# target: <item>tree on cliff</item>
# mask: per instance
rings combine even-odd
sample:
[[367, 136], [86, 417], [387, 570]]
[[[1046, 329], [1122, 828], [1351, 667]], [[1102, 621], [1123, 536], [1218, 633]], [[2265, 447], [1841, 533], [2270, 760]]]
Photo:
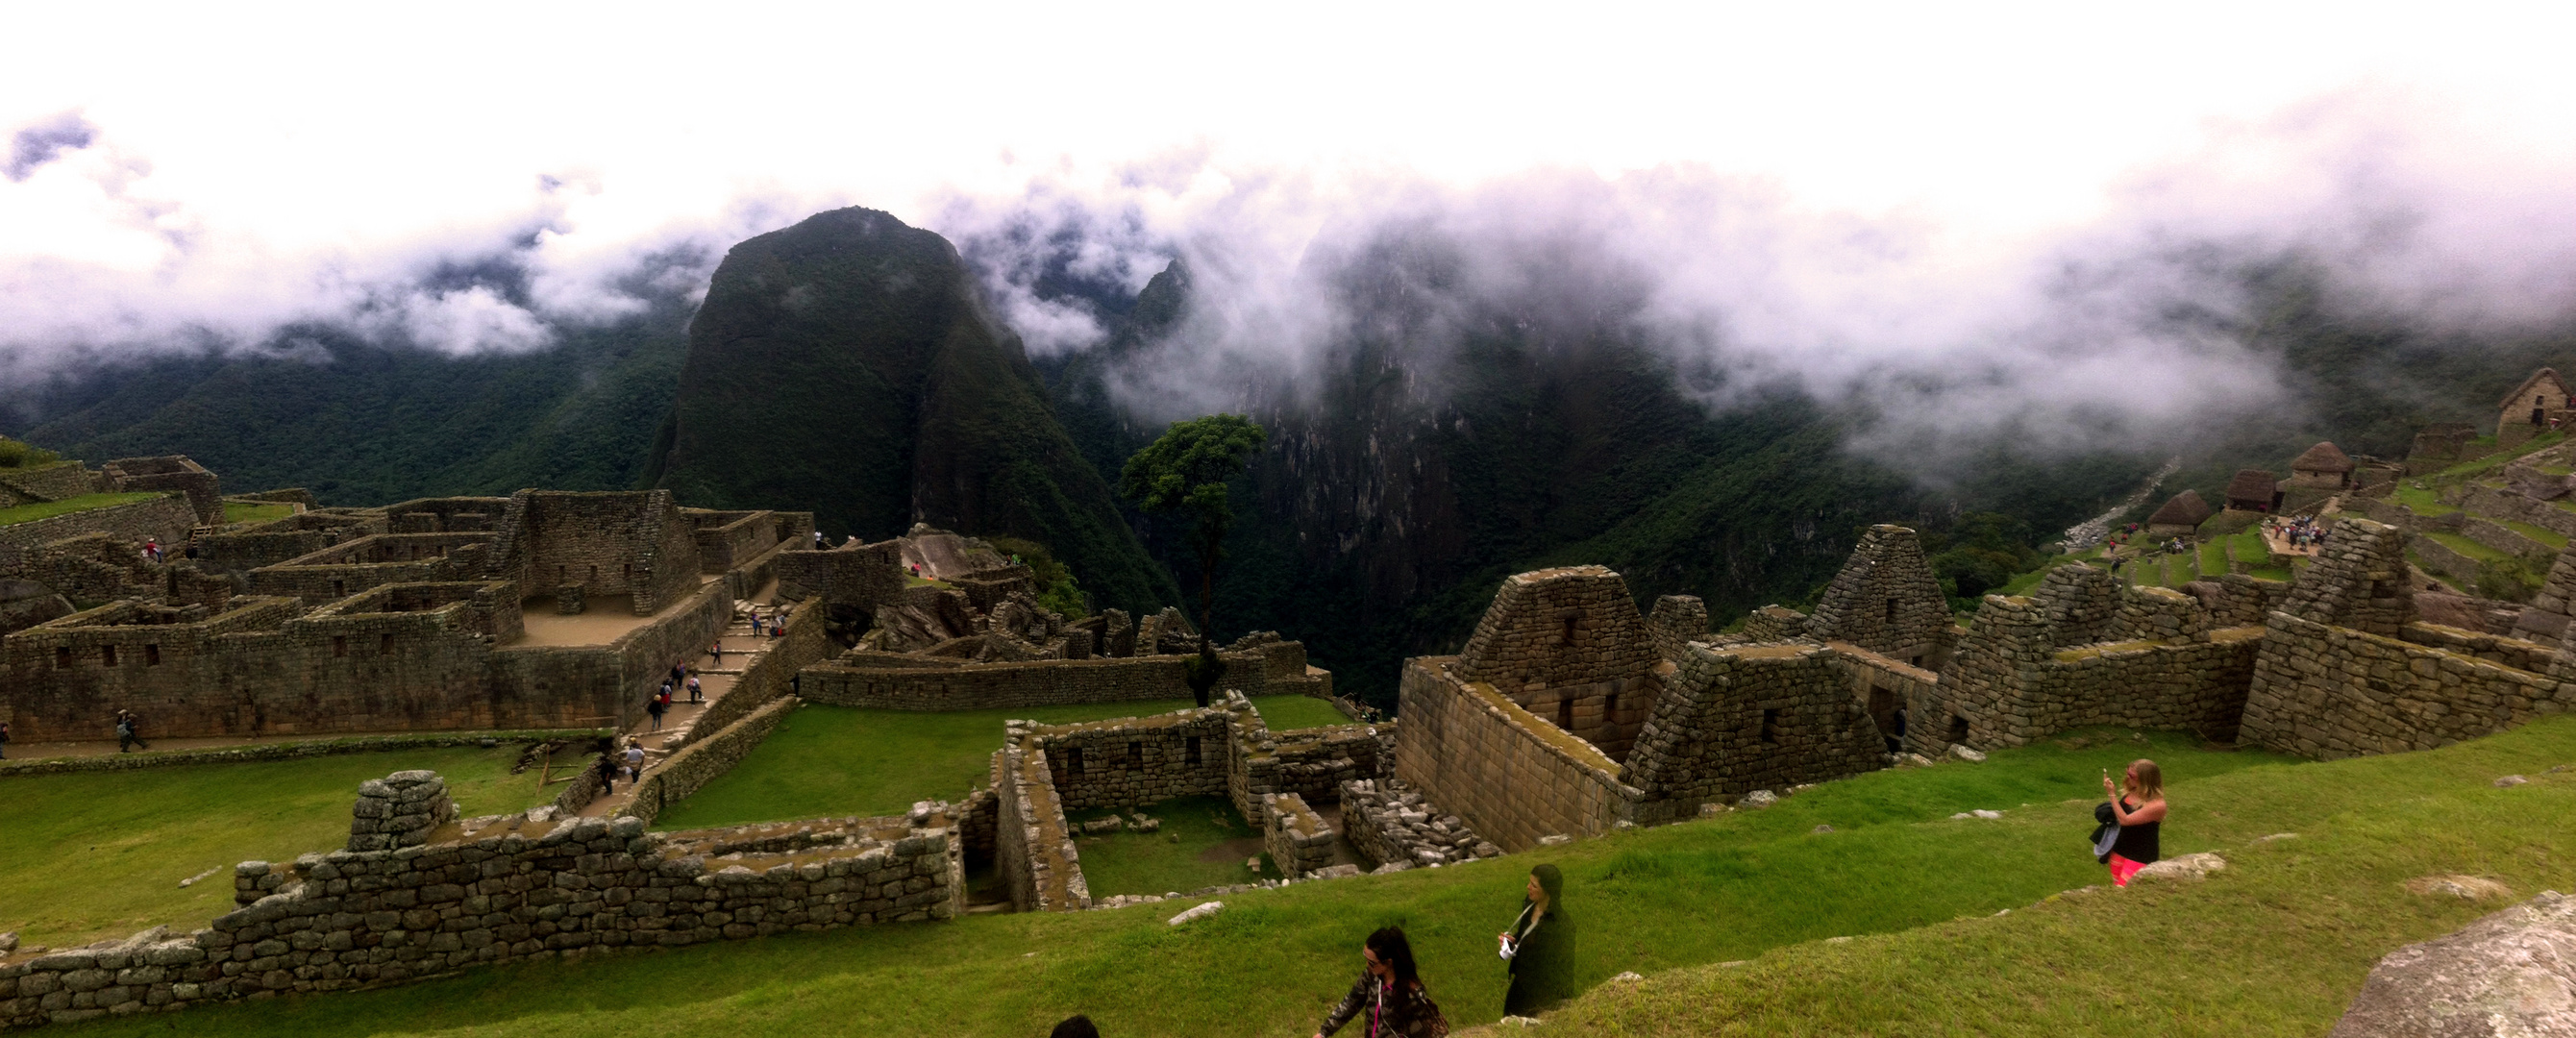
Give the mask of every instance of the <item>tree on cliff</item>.
[[1162, 436], [1127, 460], [1121, 472], [1120, 491], [1146, 513], [1178, 513], [1191, 520], [1190, 545], [1198, 551], [1202, 581], [1199, 655], [1190, 665], [1189, 682], [1199, 707], [1208, 706], [1212, 688], [1225, 672], [1210, 643], [1214, 574], [1223, 554], [1223, 542], [1234, 517], [1227, 482], [1244, 472], [1252, 452], [1267, 439], [1264, 430], [1241, 415], [1217, 414], [1172, 424]]

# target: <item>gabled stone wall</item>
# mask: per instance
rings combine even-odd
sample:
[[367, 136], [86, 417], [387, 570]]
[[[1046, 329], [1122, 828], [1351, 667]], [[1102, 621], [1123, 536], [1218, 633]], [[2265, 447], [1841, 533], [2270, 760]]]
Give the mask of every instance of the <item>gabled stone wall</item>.
[[1924, 557], [1916, 533], [1909, 528], [1881, 523], [1865, 533], [1842, 569], [1825, 590], [1804, 634], [1815, 641], [1843, 641], [1938, 672], [1950, 652], [1953, 623], [1948, 601]]
[[1694, 815], [1701, 804], [1766, 789], [1837, 779], [1883, 767], [1885, 751], [1877, 725], [1853, 693], [1853, 677], [1828, 646], [1792, 645], [1715, 648], [1693, 645], [1665, 689], [1618, 778], [1644, 793], [1636, 821], [1659, 821]]
[[1548, 835], [1591, 836], [1609, 831], [1618, 821], [1634, 819], [1644, 792], [1619, 781], [1620, 765], [1591, 745], [1524, 709], [1486, 683], [1461, 681], [1453, 657], [1419, 657], [1407, 660], [1400, 695], [1401, 726], [1395, 756], [1395, 776], [1464, 819], [1470, 827], [1509, 852], [1528, 849]]
[[219, 524], [224, 521], [218, 477], [184, 456], [166, 456], [117, 459], [102, 465], [102, 471], [115, 491], [175, 491], [185, 496], [198, 523]]

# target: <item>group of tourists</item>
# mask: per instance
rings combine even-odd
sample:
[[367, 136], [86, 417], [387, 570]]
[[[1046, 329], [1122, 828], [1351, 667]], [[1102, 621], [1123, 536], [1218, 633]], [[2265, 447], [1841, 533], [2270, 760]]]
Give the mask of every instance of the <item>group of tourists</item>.
[[[684, 690], [691, 705], [703, 703], [703, 686], [699, 677], [691, 672], [686, 660], [673, 663], [667, 676], [647, 706], [647, 712], [650, 718], [650, 731], [660, 731], [665, 714], [675, 705], [675, 696]], [[720, 654], [720, 644], [710, 652]]]
[[2311, 554], [2325, 543], [2330, 532], [2313, 517], [2275, 518], [2265, 520], [2266, 530], [2271, 537], [2284, 541], [2295, 551]]
[[618, 740], [602, 738], [598, 746], [599, 755], [597, 765], [601, 786], [600, 794], [603, 798], [614, 793], [616, 782], [621, 778], [630, 783], [639, 779], [647, 756], [639, 738], [629, 736], [622, 741], [622, 752]]
[[140, 717], [129, 710], [116, 710], [114, 729], [118, 740], [120, 753], [129, 752], [138, 747], [148, 751], [151, 747], [140, 735]]
[[[1510, 979], [1502, 1005], [1505, 1016], [1528, 1016], [1555, 1005], [1569, 995], [1576, 927], [1563, 905], [1563, 877], [1556, 865], [1543, 863], [1534, 867], [1526, 878], [1524, 903], [1508, 929], [1497, 935], [1498, 951]], [[1449, 1033], [1449, 1026], [1420, 976], [1414, 955], [1401, 926], [1384, 926], [1362, 941], [1363, 968], [1346, 994], [1324, 1018], [1315, 1038], [1331, 1035], [1355, 1020], [1364, 1022], [1363, 1038], [1434, 1038]]]

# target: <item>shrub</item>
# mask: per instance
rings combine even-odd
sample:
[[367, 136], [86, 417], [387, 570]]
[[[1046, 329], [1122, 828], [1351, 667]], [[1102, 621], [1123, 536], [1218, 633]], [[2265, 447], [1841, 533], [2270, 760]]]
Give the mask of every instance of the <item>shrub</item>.
[[59, 454], [15, 439], [0, 436], [0, 468], [31, 468], [54, 464], [61, 460]]

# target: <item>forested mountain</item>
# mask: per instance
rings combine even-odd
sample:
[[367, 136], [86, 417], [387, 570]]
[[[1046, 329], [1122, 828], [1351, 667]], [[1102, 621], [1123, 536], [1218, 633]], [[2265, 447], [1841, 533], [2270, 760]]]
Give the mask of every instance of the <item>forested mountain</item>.
[[[1136, 515], [1110, 494], [1120, 464], [1172, 416], [1147, 413], [1122, 378], [1186, 359], [1193, 307], [1228, 305], [1176, 262], [1138, 292], [1069, 274], [1040, 283], [1045, 295], [1086, 306], [1110, 332], [1100, 346], [1031, 360], [981, 301], [975, 252], [868, 209], [825, 213], [732, 249], [697, 308], [673, 301], [606, 328], [564, 329], [556, 346], [529, 354], [459, 357], [372, 345], [327, 328], [292, 329], [255, 351], [93, 365], [0, 393], [0, 429], [92, 462], [131, 454], [186, 452], [223, 474], [229, 487], [310, 486], [328, 503], [381, 503], [419, 495], [666, 485], [695, 506], [815, 508], [828, 532], [883, 538], [920, 519], [977, 533], [1020, 535], [1050, 545], [1101, 605], [1159, 608], [1196, 580], [1175, 531]], [[1933, 484], [1888, 458], [1846, 448], [1871, 413], [1781, 387], [1732, 386], [1723, 406], [1706, 405], [1707, 373], [1684, 373], [1612, 307], [1535, 309], [1526, 298], [1471, 290], [1456, 243], [1398, 235], [1339, 256], [1328, 278], [1343, 329], [1308, 357], [1295, 385], [1249, 376], [1208, 393], [1270, 429], [1270, 441], [1238, 487], [1238, 521], [1219, 584], [1218, 635], [1268, 628], [1302, 639], [1347, 690], [1387, 703], [1402, 656], [1454, 649], [1504, 574], [1540, 565], [1596, 561], [1622, 570], [1640, 595], [1699, 594], [1721, 623], [1765, 602], [1800, 602], [1830, 574], [1868, 522], [1908, 521], [1940, 539], [2041, 541], [2131, 490], [2172, 448], [2109, 442], [2082, 456], [2036, 456], [2000, 435], [1981, 459]], [[2413, 430], [2433, 420], [2493, 421], [2493, 401], [2536, 366], [2576, 359], [2564, 334], [2477, 339], [2337, 316], [2313, 267], [2275, 258], [2230, 270], [2254, 317], [2216, 330], [2272, 360], [2284, 403], [2261, 414], [2187, 430], [2184, 485], [2210, 494], [2239, 465], [2277, 465], [2319, 438], [2363, 454], [2401, 455]]]

